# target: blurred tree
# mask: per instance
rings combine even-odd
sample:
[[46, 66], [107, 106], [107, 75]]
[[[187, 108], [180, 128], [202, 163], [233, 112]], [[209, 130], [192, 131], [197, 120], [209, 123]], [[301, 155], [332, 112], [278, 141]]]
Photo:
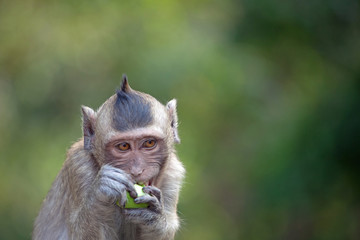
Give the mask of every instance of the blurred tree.
[[177, 239], [360, 239], [359, 160], [360, 85], [360, 10], [359, 2], [354, 0], [317, 0], [309, 2], [294, 1], [242, 0], [163, 1], [159, 2], [147, 1], [126, 2], [112, 1], [25, 1], [0, 1], [0, 212], [0, 239], [29, 239], [33, 221], [44, 197], [63, 162], [67, 147], [81, 135], [80, 122], [80, 105], [99, 106], [118, 86], [122, 73], [127, 73], [133, 88], [150, 93], [164, 102], [175, 96], [179, 100], [180, 133], [183, 143], [177, 148], [188, 172], [179, 207], [180, 214], [184, 220], [182, 231], [178, 234]]

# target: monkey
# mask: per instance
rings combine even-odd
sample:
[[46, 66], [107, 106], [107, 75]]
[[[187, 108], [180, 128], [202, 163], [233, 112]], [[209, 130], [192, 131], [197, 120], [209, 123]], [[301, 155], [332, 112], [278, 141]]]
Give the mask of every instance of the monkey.
[[[120, 88], [95, 111], [89, 107], [81, 106], [83, 135], [81, 139], [71, 146], [67, 153], [66, 159], [43, 203], [34, 224], [32, 239], [36, 240], [63, 239], [80, 239], [93, 240], [97, 239], [156, 240], [166, 240], [173, 239], [180, 225], [177, 213], [177, 208], [179, 193], [185, 173], [185, 168], [177, 156], [174, 144], [181, 143], [178, 133], [177, 100], [173, 99], [164, 105], [150, 95], [131, 89], [126, 76], [124, 74]], [[149, 207], [129, 209], [124, 208], [127, 198], [127, 191], [136, 203], [147, 203]], [[148, 194], [138, 197], [134, 187], [135, 183], [145, 184], [143, 191]]]

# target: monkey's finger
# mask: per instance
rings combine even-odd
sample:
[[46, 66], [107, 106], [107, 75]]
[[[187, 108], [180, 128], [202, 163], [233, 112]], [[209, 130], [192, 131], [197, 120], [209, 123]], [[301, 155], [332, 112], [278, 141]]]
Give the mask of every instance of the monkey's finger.
[[152, 195], [156, 197], [160, 202], [161, 198], [161, 190], [153, 186], [145, 186], [143, 189], [144, 192], [150, 195]]
[[122, 172], [122, 170], [114, 168], [115, 167], [108, 166], [106, 169], [105, 167], [102, 173], [102, 177], [105, 178], [111, 179], [124, 185], [127, 191], [129, 191], [131, 195], [132, 196], [136, 197], [137, 196], [136, 191], [134, 187], [134, 183], [132, 182], [131, 181], [127, 175]]
[[136, 191], [132, 191], [128, 193], [130, 194], [130, 196], [134, 199], [138, 197], [137, 192]]
[[127, 202], [127, 198], [121, 197], [123, 198], [119, 199], [119, 204], [121, 208], [125, 208], [125, 206]]
[[121, 169], [115, 167], [109, 164], [106, 164], [102, 166], [101, 170], [106, 171], [110, 171], [117, 172], [123, 174], [125, 174], [125, 171]]
[[114, 167], [108, 164], [105, 164], [101, 169], [102, 174], [105, 176], [112, 176], [116, 178], [122, 179], [126, 179], [127, 181], [132, 183], [134, 184], [135, 182], [126, 172], [121, 169]]
[[134, 202], [138, 204], [141, 203], [157, 204], [155, 203], [158, 202], [158, 199], [157, 201], [156, 197], [149, 195], [145, 195], [138, 197], [134, 199]]
[[141, 203], [147, 203], [149, 204], [149, 208], [154, 211], [160, 211], [161, 205], [159, 201], [156, 197], [148, 195], [144, 195], [144, 196], [139, 197], [135, 199], [134, 198], [134, 202], [138, 204]]
[[137, 196], [137, 194], [133, 184], [126, 179], [121, 177], [117, 177], [113, 175], [108, 175], [107, 178], [112, 180], [118, 183], [118, 184], [122, 184], [124, 187], [130, 194], [133, 198], [136, 198]]
[[109, 174], [112, 175], [116, 174], [116, 175], [118, 174], [122, 176], [125, 176], [126, 175], [125, 171], [122, 170], [114, 167], [108, 164], [107, 164], [105, 165], [101, 168], [101, 169], [99, 173], [100, 174], [104, 176], [108, 176]]
[[124, 185], [120, 184], [116, 181], [109, 178], [102, 178], [100, 182], [100, 191], [105, 195], [111, 197], [113, 201], [120, 200], [121, 205], [122, 204], [125, 204], [127, 199], [126, 192]]
[[118, 177], [119, 177], [119, 179], [127, 182], [131, 185], [135, 184], [136, 183], [134, 179], [131, 178], [129, 174], [128, 174], [124, 171], [118, 168], [112, 167], [111, 170], [113, 176]]

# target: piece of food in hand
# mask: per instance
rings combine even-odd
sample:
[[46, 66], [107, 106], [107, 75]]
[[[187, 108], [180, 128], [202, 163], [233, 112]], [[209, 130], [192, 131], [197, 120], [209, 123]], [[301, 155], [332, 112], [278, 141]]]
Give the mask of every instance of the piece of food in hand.
[[[140, 204], [135, 203], [133, 198], [130, 195], [128, 191], [127, 194], [127, 201], [125, 205], [125, 208], [146, 208], [150, 205], [147, 203], [138, 203]], [[138, 197], [146, 195], [147, 194], [142, 191], [144, 190], [142, 190], [145, 185], [134, 184], [134, 187], [137, 193], [137, 195]], [[120, 207], [119, 201], [117, 201], [117, 205], [119, 205]]]

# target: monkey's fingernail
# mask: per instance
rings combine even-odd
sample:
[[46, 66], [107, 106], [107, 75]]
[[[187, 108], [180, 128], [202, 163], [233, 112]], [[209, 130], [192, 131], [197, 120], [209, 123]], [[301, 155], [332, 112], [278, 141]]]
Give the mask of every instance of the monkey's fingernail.
[[135, 199], [137, 197], [137, 193], [135, 191], [131, 191], [130, 194], [131, 197]]

